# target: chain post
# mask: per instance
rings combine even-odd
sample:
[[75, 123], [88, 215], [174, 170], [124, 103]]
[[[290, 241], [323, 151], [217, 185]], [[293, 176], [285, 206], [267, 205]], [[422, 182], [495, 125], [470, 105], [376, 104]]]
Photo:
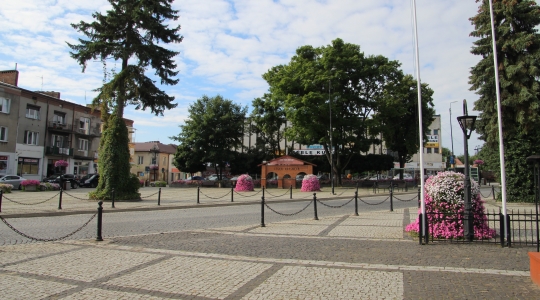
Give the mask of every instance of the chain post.
[[234, 202], [234, 189], [235, 188], [231, 187], [231, 202]]
[[420, 200], [421, 196], [421, 189], [419, 186], [418, 191], [418, 208], [422, 207], [421, 206], [421, 198]]
[[425, 218], [424, 221], [425, 232], [424, 236], [425, 244], [427, 245], [429, 242], [429, 226], [428, 215], [426, 211], [426, 215], [425, 213], [424, 218]]
[[263, 185], [262, 190], [262, 197], [266, 196], [265, 195], [265, 188]]
[[393, 185], [391, 185], [389, 190], [390, 192], [390, 211], [393, 212]]
[[314, 209], [314, 220], [320, 220], [318, 219], [318, 215], [317, 208], [316, 193], [313, 193], [313, 197]]
[[58, 209], [62, 209], [62, 200], [63, 190], [61, 186], [60, 189], [59, 198]]
[[96, 241], [103, 241], [102, 234], [102, 218], [103, 206], [102, 208], [103, 201], [99, 201], [98, 203], [99, 207], [98, 206], [97, 225], [97, 234]]
[[493, 201], [494, 200], [496, 199], [495, 195], [495, 191], [494, 186], [491, 186], [492, 190]]
[[200, 188], [201, 187], [197, 186], [197, 195], [196, 200], [197, 198], [197, 204], [200, 204]]
[[113, 187], [112, 192], [112, 208], [115, 208], [115, 190]]
[[158, 204], [156, 205], [160, 206], [161, 191], [161, 186], [158, 191]]
[[356, 191], [355, 194], [355, 216], [359, 216], [358, 211], [358, 191]]
[[261, 227], [265, 227], [264, 214], [264, 212], [265, 200], [263, 195], [261, 198]]
[[3, 194], [3, 190], [1, 188], [0, 191], [0, 212], [1, 212], [2, 198]]
[[508, 247], [511, 247], [512, 240], [511, 237], [511, 231], [510, 216], [508, 213], [506, 216], [506, 220], [505, 224], [507, 236], [506, 237], [506, 243]]
[[423, 241], [423, 234], [422, 236], [423, 228], [423, 215], [421, 212], [419, 215], [419, 229], [418, 233], [419, 237], [419, 245], [422, 245]]
[[499, 209], [499, 213], [500, 231], [500, 243], [502, 248], [504, 248], [505, 244], [505, 238], [504, 233], [505, 223], [504, 216], [500, 210], [500, 207]]
[[292, 199], [292, 185], [291, 183], [290, 190], [290, 199]]

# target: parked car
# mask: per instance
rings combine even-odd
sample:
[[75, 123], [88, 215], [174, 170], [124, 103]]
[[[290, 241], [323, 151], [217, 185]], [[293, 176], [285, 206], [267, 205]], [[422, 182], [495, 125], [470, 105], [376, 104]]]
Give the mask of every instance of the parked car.
[[9, 184], [13, 185], [13, 189], [16, 189], [21, 190], [22, 188], [21, 182], [27, 179], [17, 175], [0, 175], [0, 183], [5, 184]]
[[317, 179], [320, 180], [328, 180], [329, 178], [327, 175], [323, 174], [319, 175], [317, 175]]
[[[219, 176], [220, 177], [218, 174], [213, 174], [209, 176], [205, 179], [207, 180], [211, 180], [216, 181], [214, 180], [219, 180]], [[228, 178], [224, 175], [221, 175], [221, 179], [221, 180], [225, 180]]]
[[82, 187], [89, 187], [93, 188], [97, 187], [99, 180], [99, 174], [95, 173], [97, 174], [88, 174], [83, 177], [79, 180], [79, 185]]
[[192, 176], [190, 177], [189, 177], [185, 180], [190, 181], [196, 180], [199, 181], [206, 180], [201, 176]]
[[65, 174], [61, 175], [58, 175], [47, 178], [45, 182], [61, 184], [60, 182], [62, 177], [63, 182], [69, 182], [70, 185], [72, 189], [76, 189], [79, 185], [79, 179], [78, 175], [70, 174]]
[[[410, 174], [406, 173], [404, 173], [403, 176], [403, 180], [412, 180], [413, 178]], [[393, 179], [397, 180], [400, 179], [400, 175], [398, 174], [394, 176]]]

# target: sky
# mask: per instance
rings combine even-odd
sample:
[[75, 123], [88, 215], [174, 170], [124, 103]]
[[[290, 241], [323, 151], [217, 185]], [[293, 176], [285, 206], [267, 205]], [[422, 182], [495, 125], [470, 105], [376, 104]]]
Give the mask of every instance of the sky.
[[[170, 26], [181, 25], [182, 43], [165, 45], [169, 49], [180, 52], [176, 58], [179, 83], [175, 86], [161, 86], [167, 93], [175, 97], [176, 108], [165, 112], [163, 116], [155, 116], [149, 111], [135, 110], [133, 106], [127, 108], [124, 117], [135, 121], [135, 142], [159, 141], [163, 143], [175, 143], [169, 137], [179, 135], [181, 125], [188, 116], [188, 107], [203, 95], [214, 96], [218, 94], [250, 110], [253, 99], [268, 91], [268, 85], [260, 76], [273, 66], [287, 64], [300, 46], [309, 45], [316, 47], [329, 45], [336, 38], [358, 45], [366, 55], [382, 55], [401, 63], [403, 71], [416, 77], [412, 5], [412, 0], [176, 0], [173, 4], [180, 17], [177, 21], [169, 22]], [[103, 66], [101, 62], [89, 62], [85, 73], [69, 53], [70, 49], [65, 42], [76, 43], [78, 38], [85, 38], [69, 25], [83, 20], [91, 23], [93, 13], [97, 11], [104, 13], [111, 7], [107, 0], [2, 0], [0, 11], [0, 70], [19, 69], [19, 87], [30, 90], [60, 91], [62, 99], [83, 105], [89, 104], [96, 94], [93, 90], [101, 86], [103, 79]], [[478, 5], [475, 0], [416, 0], [421, 81], [428, 84], [434, 91], [433, 97], [436, 113], [441, 115], [441, 146], [451, 149], [458, 155], [464, 152], [463, 134], [456, 119], [462, 112], [462, 101], [467, 100], [470, 115], [474, 114], [473, 103], [479, 98], [469, 87], [470, 69], [481, 59], [469, 53], [475, 39], [469, 36], [473, 29], [469, 19], [477, 13]], [[469, 153], [474, 154], [483, 143], [474, 132], [469, 142]], [[120, 67], [110, 60], [107, 64], [108, 70]], [[453, 133], [452, 144], [450, 125]]]

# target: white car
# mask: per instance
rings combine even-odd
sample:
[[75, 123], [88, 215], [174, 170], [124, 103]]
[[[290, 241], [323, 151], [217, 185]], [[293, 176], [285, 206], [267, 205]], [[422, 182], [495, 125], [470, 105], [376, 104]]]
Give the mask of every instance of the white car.
[[22, 188], [21, 182], [26, 180], [26, 179], [20, 176], [16, 175], [0, 175], [1, 176], [0, 181], [0, 183], [5, 184], [9, 184], [13, 185], [13, 189], [21, 190]]
[[[403, 176], [403, 180], [412, 180], [413, 178], [410, 174], [406, 173], [404, 173]], [[398, 174], [393, 177], [394, 180], [398, 180], [400, 179], [400, 175]]]

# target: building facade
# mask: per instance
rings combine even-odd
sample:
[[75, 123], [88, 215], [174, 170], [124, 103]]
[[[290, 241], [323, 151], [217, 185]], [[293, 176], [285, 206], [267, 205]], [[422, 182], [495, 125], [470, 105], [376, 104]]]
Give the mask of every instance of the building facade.
[[[102, 126], [100, 111], [81, 105], [60, 99], [60, 93], [56, 92], [31, 91], [18, 87], [18, 71], [0, 71], [0, 89], [0, 174], [16, 174], [28, 179], [40, 179], [57, 174], [73, 174], [81, 176], [98, 172], [98, 149], [101, 136]], [[64, 167], [56, 166], [58, 160], [67, 161], [68, 165]], [[133, 127], [133, 121], [125, 119], [128, 129]]]
[[164, 144], [157, 141], [153, 141], [147, 142], [134, 143], [134, 151], [133, 162], [131, 172], [138, 175], [139, 179], [147, 182], [164, 181], [168, 184], [176, 180], [185, 179], [186, 174], [185, 174], [172, 165], [177, 146], [173, 144]]

